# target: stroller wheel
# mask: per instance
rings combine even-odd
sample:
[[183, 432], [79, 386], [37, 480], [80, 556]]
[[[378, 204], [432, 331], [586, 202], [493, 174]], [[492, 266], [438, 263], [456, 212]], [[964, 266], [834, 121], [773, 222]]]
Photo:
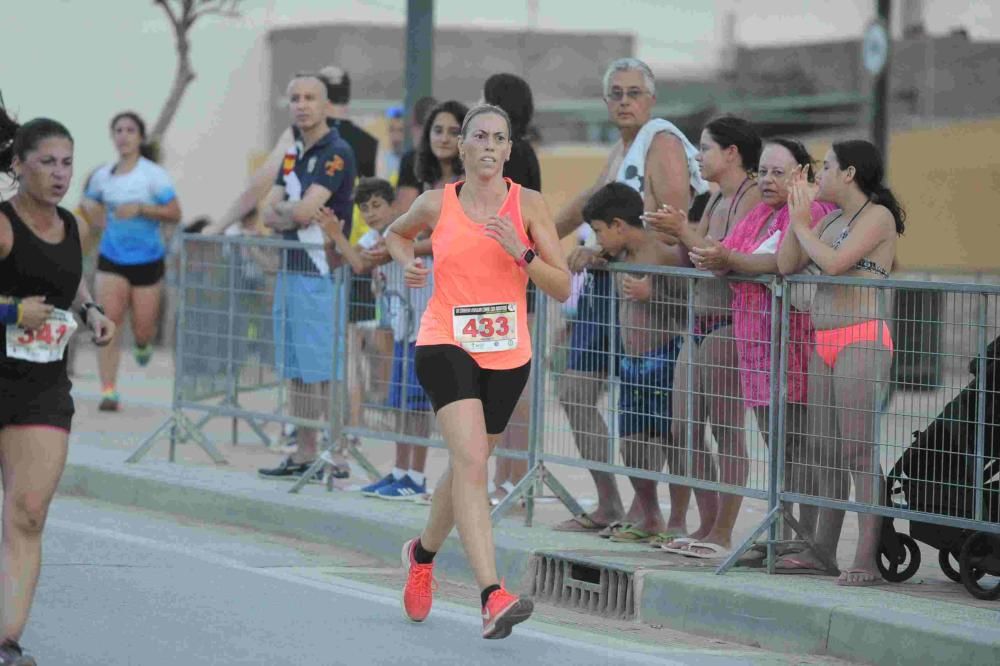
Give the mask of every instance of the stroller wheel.
[[878, 568], [884, 579], [893, 582], [904, 582], [913, 576], [919, 568], [921, 563], [921, 552], [917, 543], [913, 538], [905, 534], [897, 533], [896, 537], [900, 546], [899, 553], [895, 558], [891, 557], [883, 542], [880, 546], [879, 553], [876, 563]]
[[979, 599], [986, 600], [993, 600], [1000, 597], [1000, 581], [989, 587], [980, 586], [979, 582], [981, 578], [998, 570], [997, 566], [1000, 562], [1000, 551], [994, 551], [994, 540], [987, 533], [977, 532], [967, 538], [962, 547], [959, 559], [961, 581], [970, 594]]
[[961, 583], [962, 581], [959, 570], [951, 563], [953, 558], [957, 564], [959, 558], [946, 549], [941, 549], [939, 552], [939, 565], [943, 572], [948, 578], [957, 583]]

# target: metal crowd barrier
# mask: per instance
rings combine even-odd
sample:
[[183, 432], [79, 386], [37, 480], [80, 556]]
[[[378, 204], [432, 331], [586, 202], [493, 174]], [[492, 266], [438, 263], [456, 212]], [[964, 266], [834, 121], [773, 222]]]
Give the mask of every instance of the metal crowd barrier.
[[[723, 572], [766, 531], [769, 571], [773, 571], [776, 543], [791, 530], [810, 543], [815, 535], [802, 522], [802, 507], [843, 510], [953, 528], [1000, 533], [1000, 455], [996, 433], [996, 338], [1000, 334], [999, 285], [806, 276], [721, 279], [692, 269], [614, 264], [585, 274], [581, 298], [567, 306], [539, 294], [533, 322], [534, 370], [511, 429], [519, 432], [496, 451], [503, 460], [527, 465], [527, 472], [492, 513], [496, 520], [522, 499], [529, 525], [543, 483], [577, 517], [586, 512], [552, 472], [551, 466], [567, 466], [767, 501], [768, 515], [718, 570]], [[264, 238], [185, 236], [181, 242], [174, 396], [171, 416], [128, 459], [139, 460], [162, 434], [170, 435], [172, 461], [177, 440], [190, 437], [220, 463], [224, 459], [200, 430], [209, 418], [231, 417], [234, 443], [240, 419], [267, 444], [266, 423], [280, 423], [323, 430], [330, 441], [324, 455], [292, 492], [320, 473], [329, 452], [346, 438], [349, 452], [373, 478], [377, 473], [353, 440], [393, 442], [435, 448], [443, 445], [402, 348], [419, 325], [419, 315], [405, 290], [384, 289], [370, 298], [371, 284], [343, 267], [322, 278], [302, 269], [301, 254], [319, 247]], [[924, 295], [943, 301], [936, 323], [896, 315], [892, 304]], [[934, 383], [894, 382], [893, 364], [905, 353], [907, 363], [931, 363], [941, 380]], [[824, 332], [850, 326], [869, 331], [845, 352]], [[344, 377], [319, 389], [284, 380], [294, 368], [316, 378]], [[936, 326], [941, 343], [914, 348], [910, 341], [928, 338], [915, 328]], [[392, 331], [388, 319], [402, 312], [405, 328]], [[304, 339], [291, 329], [304, 323], [315, 331]], [[402, 356], [401, 372], [392, 375], [393, 358]], [[732, 326], [733, 307], [743, 323], [740, 331]], [[894, 355], [885, 350], [889, 338], [897, 342]], [[649, 292], [648, 302], [628, 297]], [[739, 354], [749, 357], [740, 371]]]
[[[238, 422], [244, 422], [264, 444], [272, 442], [264, 427], [270, 422], [331, 432], [342, 402], [338, 383], [327, 381], [343, 370], [343, 316], [337, 316], [346, 303], [342, 294], [346, 271], [339, 269], [326, 276], [313, 275], [304, 259], [304, 253], [322, 251], [322, 247], [270, 238], [184, 234], [179, 247], [178, 296], [173, 393], [171, 416], [141, 443], [127, 462], [139, 461], [164, 434], [170, 438], [169, 459], [174, 461], [176, 444], [191, 438], [219, 464], [226, 461], [201, 430], [210, 419], [226, 417], [232, 420], [232, 443], [238, 442]], [[303, 381], [291, 382], [282, 379], [291, 373]]]

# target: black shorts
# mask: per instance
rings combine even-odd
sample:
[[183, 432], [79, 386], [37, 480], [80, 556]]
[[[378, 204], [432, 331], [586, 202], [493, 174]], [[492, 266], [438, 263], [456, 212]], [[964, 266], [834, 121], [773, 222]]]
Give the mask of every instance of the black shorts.
[[435, 413], [448, 404], [462, 399], [479, 399], [483, 405], [487, 434], [498, 435], [505, 430], [530, 374], [530, 361], [522, 366], [506, 370], [494, 370], [481, 368], [469, 353], [456, 345], [424, 345], [416, 347], [415, 366], [418, 380], [431, 401]]
[[42, 426], [58, 428], [69, 432], [75, 410], [74, 402], [70, 392], [72, 384], [68, 379], [63, 379], [53, 384], [48, 385], [0, 380], [0, 429], [9, 426]]
[[155, 285], [163, 278], [165, 271], [165, 261], [161, 259], [147, 263], [132, 265], [125, 265], [116, 263], [100, 254], [97, 264], [97, 270], [122, 276], [129, 282], [132, 287], [142, 287]]

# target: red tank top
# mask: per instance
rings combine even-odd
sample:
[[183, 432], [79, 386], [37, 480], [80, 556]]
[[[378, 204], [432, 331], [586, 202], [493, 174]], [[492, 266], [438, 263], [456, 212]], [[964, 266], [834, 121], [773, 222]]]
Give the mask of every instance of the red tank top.
[[[420, 346], [446, 344], [458, 346], [466, 350], [481, 368], [500, 370], [521, 367], [531, 359], [531, 343], [527, 319], [526, 291], [528, 275], [497, 242], [484, 234], [484, 226], [472, 220], [465, 214], [457, 195], [457, 188], [461, 183], [445, 185], [440, 215], [431, 237], [433, 257], [433, 294], [422, 317], [416, 344]], [[524, 229], [520, 203], [521, 186], [505, 178], [509, 191], [497, 215], [508, 215], [526, 246], [533, 246]]]

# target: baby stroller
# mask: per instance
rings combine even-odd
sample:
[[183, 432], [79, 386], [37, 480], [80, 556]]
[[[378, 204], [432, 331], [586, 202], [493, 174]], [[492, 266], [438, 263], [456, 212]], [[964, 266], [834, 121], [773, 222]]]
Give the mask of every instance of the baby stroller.
[[[975, 358], [969, 365], [974, 378], [927, 428], [914, 434], [912, 442], [889, 473], [886, 485], [887, 502], [898, 507], [944, 516], [974, 518], [975, 494], [975, 457], [978, 416], [978, 384], [979, 360]], [[920, 564], [919, 541], [938, 549], [941, 569], [951, 580], [962, 583], [971, 594], [979, 599], [992, 600], [1000, 597], [1000, 584], [982, 587], [979, 582], [985, 575], [1000, 576], [1000, 534], [910, 520], [909, 536], [895, 532], [892, 518], [883, 522], [878, 565], [884, 579], [894, 582], [905, 581], [915, 574]], [[998, 337], [987, 347], [986, 362], [985, 434], [983, 488], [983, 521], [1000, 524], [1000, 396], [997, 381], [1000, 370], [1000, 346]], [[952, 557], [958, 564], [957, 570], [952, 563]]]

